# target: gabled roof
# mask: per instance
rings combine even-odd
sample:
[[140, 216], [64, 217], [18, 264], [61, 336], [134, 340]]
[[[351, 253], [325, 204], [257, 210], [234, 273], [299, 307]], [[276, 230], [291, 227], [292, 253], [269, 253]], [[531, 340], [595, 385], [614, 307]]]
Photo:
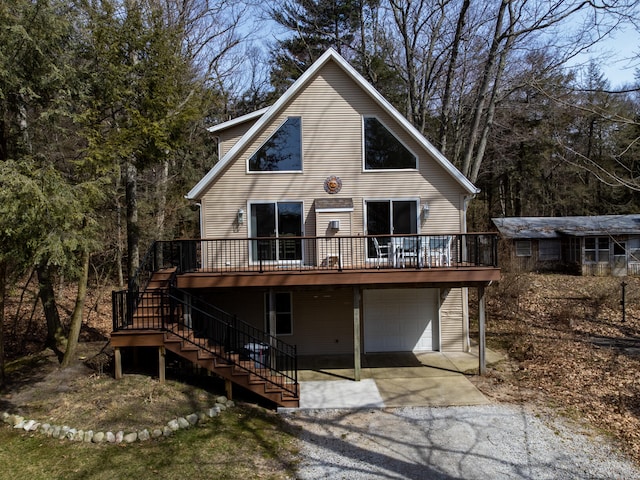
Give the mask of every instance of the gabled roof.
[[210, 127], [206, 129], [212, 133], [227, 129], [240, 124], [257, 119], [258, 118], [268, 111], [270, 107], [266, 107], [255, 111]]
[[209, 131], [213, 132], [221, 130], [253, 118], [258, 118], [254, 124], [202, 179], [198, 182], [185, 197], [194, 200], [200, 198], [208, 187], [225, 168], [238, 154], [280, 111], [297, 93], [304, 89], [318, 71], [330, 61], [334, 62], [357, 84], [387, 113], [399, 123], [414, 139], [420, 145], [470, 194], [479, 193], [478, 189], [448, 160], [405, 118], [377, 91], [341, 56], [334, 49], [329, 49], [315, 62], [305, 72], [272, 106], [210, 128]]
[[580, 216], [562, 217], [523, 217], [493, 218], [492, 220], [504, 238], [515, 239], [542, 239], [557, 238], [566, 235], [579, 237], [605, 235], [622, 235], [635, 234], [640, 235], [640, 215], [630, 214], [625, 215]]

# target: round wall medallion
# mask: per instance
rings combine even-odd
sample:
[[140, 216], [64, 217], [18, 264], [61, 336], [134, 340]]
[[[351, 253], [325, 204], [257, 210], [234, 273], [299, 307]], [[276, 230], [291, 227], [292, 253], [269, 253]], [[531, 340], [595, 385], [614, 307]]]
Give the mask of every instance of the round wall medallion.
[[340, 178], [336, 176], [330, 176], [325, 179], [324, 184], [324, 190], [330, 194], [334, 194], [340, 192], [342, 186], [342, 182]]

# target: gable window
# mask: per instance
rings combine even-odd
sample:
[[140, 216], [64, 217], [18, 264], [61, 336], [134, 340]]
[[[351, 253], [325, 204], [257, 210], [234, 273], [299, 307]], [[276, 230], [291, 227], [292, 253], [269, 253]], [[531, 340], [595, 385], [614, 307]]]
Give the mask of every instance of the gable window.
[[263, 203], [254, 203], [250, 205], [250, 236], [258, 239], [251, 241], [251, 254], [253, 262], [264, 261], [298, 261], [302, 259], [302, 239], [289, 237], [302, 237], [303, 207], [302, 202], [267, 202]]
[[[417, 233], [417, 224], [418, 220], [417, 211], [418, 202], [414, 200], [376, 200], [376, 201], [366, 201], [366, 219], [367, 234], [371, 236], [414, 234]], [[369, 238], [368, 247], [368, 257], [373, 258], [377, 256], [373, 238]], [[388, 244], [389, 238], [382, 238], [378, 239], [378, 244]]]
[[289, 117], [263, 145], [249, 159], [248, 163], [250, 172], [260, 172], [302, 171], [301, 122], [301, 117]]
[[609, 262], [610, 249], [609, 244], [609, 237], [592, 237], [584, 239], [584, 262], [588, 263]]
[[406, 148], [394, 134], [389, 131], [377, 118], [371, 117], [364, 117], [364, 132], [365, 170], [410, 169], [417, 169], [417, 157]]
[[[277, 292], [274, 294], [275, 302], [275, 315], [276, 319], [275, 330], [276, 335], [292, 335], [292, 297], [290, 292]], [[268, 292], [265, 295], [265, 321], [266, 331], [270, 331], [270, 327], [269, 322], [271, 305], [270, 304], [270, 296]]]
[[515, 242], [516, 256], [521, 257], [530, 257], [532, 253], [531, 242], [530, 240], [519, 240]]

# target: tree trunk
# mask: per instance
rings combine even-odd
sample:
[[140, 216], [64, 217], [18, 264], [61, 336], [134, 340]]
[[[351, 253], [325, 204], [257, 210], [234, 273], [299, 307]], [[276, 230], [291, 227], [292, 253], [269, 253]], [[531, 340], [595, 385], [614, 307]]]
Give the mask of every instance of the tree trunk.
[[74, 359], [77, 348], [82, 322], [84, 307], [86, 298], [88, 278], [90, 259], [89, 250], [85, 249], [82, 254], [82, 269], [81, 276], [78, 282], [78, 287], [75, 305], [72, 315], [71, 320], [70, 330], [67, 343], [67, 347], [61, 362], [61, 368], [65, 368], [69, 366]]
[[139, 232], [138, 217], [137, 194], [137, 170], [135, 164], [130, 160], [125, 167], [125, 191], [126, 197], [127, 219], [126, 225], [127, 229], [127, 247], [128, 251], [127, 260], [127, 273], [129, 282], [133, 281], [137, 269], [139, 265]]
[[[481, 120], [485, 112], [485, 106], [489, 89], [491, 77], [494, 72], [496, 63], [498, 59], [499, 46], [502, 41], [502, 28], [504, 21], [504, 16], [508, 6], [509, 0], [502, 0], [496, 19], [494, 34], [489, 52], [487, 58], [476, 101], [471, 128], [462, 166], [462, 172], [466, 177], [470, 177], [472, 166], [472, 161], [476, 144], [481, 128], [480, 129]], [[471, 179], [472, 183], [475, 180]]]
[[36, 271], [38, 276], [39, 286], [39, 295], [43, 308], [47, 324], [47, 333], [46, 346], [54, 352], [61, 362], [63, 353], [59, 346], [65, 342], [64, 334], [55, 298], [52, 275], [49, 267], [41, 264], [37, 266]]
[[166, 215], [167, 191], [169, 172], [169, 159], [163, 159], [159, 169], [158, 168], [159, 173], [156, 182], [156, 190], [157, 194], [156, 205], [156, 231], [155, 240], [162, 240], [166, 238], [165, 227]]
[[453, 85], [455, 74], [455, 68], [457, 63], [462, 35], [466, 22], [466, 17], [468, 9], [470, 5], [470, 0], [464, 0], [459, 14], [453, 43], [451, 49], [451, 55], [449, 61], [445, 82], [446, 82], [444, 92], [442, 103], [442, 109], [440, 119], [439, 143], [441, 152], [446, 156], [448, 128], [451, 114], [452, 94]]
[[5, 364], [4, 341], [4, 311], [7, 275], [7, 268], [5, 262], [0, 262], [0, 390], [4, 387], [5, 381]]

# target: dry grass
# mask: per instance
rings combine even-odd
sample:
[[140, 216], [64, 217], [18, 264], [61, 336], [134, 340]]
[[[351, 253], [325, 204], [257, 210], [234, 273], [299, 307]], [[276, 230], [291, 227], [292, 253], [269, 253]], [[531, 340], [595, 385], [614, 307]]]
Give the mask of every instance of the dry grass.
[[488, 395], [499, 400], [531, 402], [560, 409], [564, 413], [587, 422], [608, 432], [618, 440], [621, 447], [640, 463], [640, 381], [637, 376], [640, 369], [640, 278], [625, 278], [627, 297], [626, 321], [622, 323], [620, 278], [528, 274], [510, 276], [489, 290], [487, 336], [488, 346], [508, 351], [509, 360], [492, 371], [488, 380], [479, 385]]

